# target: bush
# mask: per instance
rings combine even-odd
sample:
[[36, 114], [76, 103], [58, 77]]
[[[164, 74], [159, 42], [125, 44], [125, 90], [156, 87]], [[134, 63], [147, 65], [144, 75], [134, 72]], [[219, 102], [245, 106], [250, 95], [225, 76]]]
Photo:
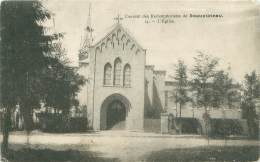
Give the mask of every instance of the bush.
[[179, 125], [181, 125], [181, 131], [182, 133], [193, 134], [200, 134], [201, 126], [198, 120], [199, 119], [193, 118], [189, 118], [181, 117], [177, 117], [179, 118], [175, 118], [175, 122]]
[[210, 136], [215, 137], [224, 137], [232, 135], [242, 135], [243, 131], [243, 129], [238, 119], [210, 119], [210, 121], [211, 131]]
[[73, 132], [83, 132], [87, 130], [88, 129], [87, 124], [88, 126], [88, 122], [87, 118], [83, 117], [76, 117], [72, 118], [69, 118], [68, 131]]
[[57, 132], [55, 133], [63, 132], [82, 132], [87, 130], [88, 121], [87, 118], [81, 117], [77, 117], [71, 118], [63, 114], [56, 114], [46, 113], [42, 113], [38, 115], [40, 122], [40, 129], [45, 132]]

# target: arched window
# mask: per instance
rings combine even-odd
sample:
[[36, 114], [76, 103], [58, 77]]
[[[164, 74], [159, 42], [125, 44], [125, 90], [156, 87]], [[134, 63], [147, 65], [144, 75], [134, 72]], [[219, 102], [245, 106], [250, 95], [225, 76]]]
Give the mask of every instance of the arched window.
[[129, 64], [126, 64], [124, 68], [124, 78], [123, 82], [125, 87], [130, 87], [131, 85], [131, 68]]
[[112, 75], [112, 67], [108, 62], [104, 67], [104, 85], [111, 85], [112, 77], [111, 79]]
[[121, 60], [118, 58], [117, 58], [114, 63], [114, 85], [118, 86], [119, 85], [120, 85], [121, 71]]

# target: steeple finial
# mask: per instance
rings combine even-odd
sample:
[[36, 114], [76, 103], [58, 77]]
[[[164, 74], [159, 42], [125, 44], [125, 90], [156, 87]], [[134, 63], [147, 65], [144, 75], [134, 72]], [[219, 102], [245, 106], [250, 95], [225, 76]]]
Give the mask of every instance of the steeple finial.
[[113, 19], [117, 21], [117, 24], [120, 24], [120, 21], [124, 19], [121, 17], [120, 18], [120, 14], [118, 14], [118, 16]]
[[93, 39], [92, 34], [93, 30], [91, 22], [91, 2], [89, 5], [89, 11], [87, 23], [87, 27], [85, 28], [86, 32], [86, 41], [88, 42], [86, 42], [88, 47], [90, 47], [92, 45]]
[[84, 32], [84, 36], [82, 40], [79, 52], [79, 58], [80, 60], [89, 56], [87, 56], [87, 51], [90, 46], [91, 46], [93, 42], [93, 38], [92, 34], [94, 30], [93, 30], [91, 22], [91, 2], [89, 5], [89, 11], [88, 16], [86, 29], [85, 27]]

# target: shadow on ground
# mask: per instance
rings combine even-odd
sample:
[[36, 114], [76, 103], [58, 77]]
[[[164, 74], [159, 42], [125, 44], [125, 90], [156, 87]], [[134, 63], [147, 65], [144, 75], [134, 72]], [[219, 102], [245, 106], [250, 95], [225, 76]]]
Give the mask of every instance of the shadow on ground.
[[143, 157], [143, 160], [147, 162], [170, 162], [175, 161], [179, 162], [194, 161], [198, 162], [205, 161], [224, 162], [222, 161], [229, 162], [240, 162], [257, 161], [259, 156], [259, 149], [260, 147], [256, 146], [208, 146], [204, 147], [183, 148], [173, 149], [167, 149], [155, 152], [150, 153]]
[[[149, 162], [190, 162], [188, 161], [197, 162], [209, 161], [220, 162], [240, 162], [257, 161], [259, 156], [259, 146], [201, 146], [199, 147], [186, 148], [166, 149], [147, 153], [145, 156], [140, 157], [138, 161]], [[52, 149], [22, 148], [10, 150], [8, 158], [8, 162], [119, 162], [120, 160], [116, 158], [108, 158], [104, 157], [102, 153], [87, 151], [79, 151], [75, 149], [57, 150]]]
[[9, 162], [117, 162], [120, 160], [113, 158], [108, 158], [100, 157], [102, 156], [98, 153], [91, 152], [87, 151], [67, 150], [63, 151], [57, 151], [49, 149], [37, 149], [23, 148], [25, 149], [14, 150], [10, 150], [7, 158]]

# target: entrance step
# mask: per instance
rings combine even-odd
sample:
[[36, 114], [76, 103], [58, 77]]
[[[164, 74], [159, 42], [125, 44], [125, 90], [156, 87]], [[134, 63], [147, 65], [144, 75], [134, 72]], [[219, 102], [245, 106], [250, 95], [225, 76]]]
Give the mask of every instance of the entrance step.
[[120, 121], [122, 122], [119, 122], [112, 127], [111, 130], [124, 130], [125, 128], [125, 121]]

